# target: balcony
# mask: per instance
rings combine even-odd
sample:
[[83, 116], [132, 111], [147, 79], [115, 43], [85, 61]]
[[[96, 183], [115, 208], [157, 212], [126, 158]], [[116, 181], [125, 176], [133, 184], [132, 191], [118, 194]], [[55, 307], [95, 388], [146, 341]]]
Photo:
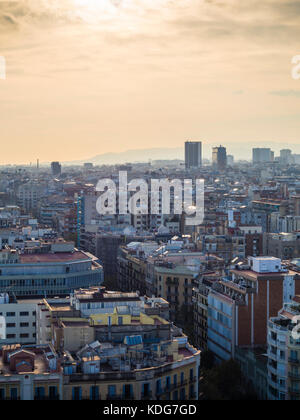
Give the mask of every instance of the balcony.
[[272, 364], [268, 364], [268, 368], [269, 372], [275, 375], [279, 374], [278, 373], [277, 367], [273, 366]]
[[177, 385], [180, 387], [184, 386], [188, 384], [188, 381], [186, 380], [182, 380], [184, 381], [179, 381], [181, 382]]
[[166, 280], [166, 285], [171, 286], [179, 286], [179, 281]]
[[187, 283], [189, 284], [184, 284], [184, 287], [189, 288], [194, 288], [198, 285], [195, 283]]
[[278, 358], [277, 353], [274, 353], [270, 351], [268, 351], [268, 358], [270, 358], [277, 361]]
[[268, 321], [268, 327], [273, 330], [277, 332], [287, 332], [287, 327], [283, 321], [276, 319], [272, 320], [272, 319]]

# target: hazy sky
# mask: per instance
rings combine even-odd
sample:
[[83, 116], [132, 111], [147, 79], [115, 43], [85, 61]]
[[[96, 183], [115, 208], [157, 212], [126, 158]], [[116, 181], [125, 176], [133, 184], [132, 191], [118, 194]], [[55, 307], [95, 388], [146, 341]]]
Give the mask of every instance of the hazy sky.
[[292, 57], [300, 54], [300, 1], [284, 0], [32, 0], [0, 1], [0, 56], [5, 56], [7, 63], [7, 79], [0, 81], [0, 112], [1, 146], [0, 163], [17, 163], [33, 161], [39, 157], [41, 161], [83, 159], [99, 154], [137, 148], [178, 147], [187, 139], [201, 140], [211, 145], [237, 142], [243, 148], [254, 142], [275, 142], [300, 144], [300, 81], [291, 77]]

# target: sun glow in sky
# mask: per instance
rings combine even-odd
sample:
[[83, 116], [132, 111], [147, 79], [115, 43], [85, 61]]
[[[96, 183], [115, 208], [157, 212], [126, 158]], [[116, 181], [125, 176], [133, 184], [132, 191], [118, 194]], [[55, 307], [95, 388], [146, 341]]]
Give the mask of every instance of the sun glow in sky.
[[0, 119], [2, 146], [0, 163], [34, 161], [38, 156], [41, 161], [86, 159], [101, 153], [156, 147], [180, 147], [187, 138], [203, 140], [208, 145], [204, 153], [210, 156], [212, 144], [227, 144], [229, 153], [239, 150], [242, 157], [249, 157], [250, 143], [265, 145], [269, 143], [300, 145], [300, 82], [291, 78], [291, 58], [300, 53], [300, 3], [292, 0], [134, 0], [15, 0], [4, 2], [0, 0], [0, 56], [5, 56], [7, 63], [7, 81], [0, 81]]

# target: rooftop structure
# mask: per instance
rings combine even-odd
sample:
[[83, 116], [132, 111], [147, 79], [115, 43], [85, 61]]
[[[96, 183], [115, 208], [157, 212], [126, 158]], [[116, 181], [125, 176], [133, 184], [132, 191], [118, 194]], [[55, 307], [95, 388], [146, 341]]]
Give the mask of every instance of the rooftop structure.
[[59, 241], [54, 242], [37, 242], [35, 247], [26, 248], [21, 251], [17, 251], [8, 247], [0, 251], [0, 292], [11, 293], [18, 297], [31, 296], [48, 296], [65, 295], [69, 294], [78, 287], [87, 287], [91, 285], [101, 285], [103, 278], [103, 270], [96, 257], [86, 252], [77, 250], [72, 242]]

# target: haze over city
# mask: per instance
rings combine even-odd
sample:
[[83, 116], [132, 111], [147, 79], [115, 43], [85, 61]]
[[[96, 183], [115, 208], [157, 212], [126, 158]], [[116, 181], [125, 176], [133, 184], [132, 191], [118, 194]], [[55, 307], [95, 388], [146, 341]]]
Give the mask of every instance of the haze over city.
[[249, 156], [244, 152], [241, 157], [251, 159], [251, 146], [272, 143], [278, 151], [282, 145], [299, 145], [299, 129], [300, 81], [291, 77], [291, 58], [299, 53], [300, 23], [299, 2], [288, 0], [243, 1], [157, 0], [20, 0], [0, 2], [0, 55], [5, 57], [7, 65], [6, 81], [0, 80], [0, 113], [2, 145], [0, 163], [28, 163], [37, 158], [42, 162], [84, 160], [107, 152], [119, 153], [130, 149], [179, 148], [185, 139], [198, 139], [208, 143], [208, 156], [214, 144], [228, 144], [238, 148], [242, 144], [248, 145]]
[[[0, 401], [88, 401], [98, 415], [129, 416], [177, 415], [202, 416], [202, 401], [277, 401], [300, 400], [300, 46], [300, 0], [0, 0], [0, 117], [1, 139], [0, 172]], [[73, 405], [72, 419], [81, 412]]]

